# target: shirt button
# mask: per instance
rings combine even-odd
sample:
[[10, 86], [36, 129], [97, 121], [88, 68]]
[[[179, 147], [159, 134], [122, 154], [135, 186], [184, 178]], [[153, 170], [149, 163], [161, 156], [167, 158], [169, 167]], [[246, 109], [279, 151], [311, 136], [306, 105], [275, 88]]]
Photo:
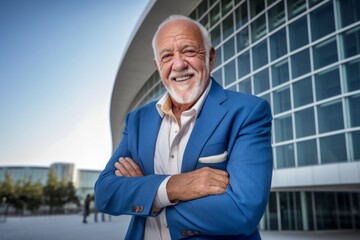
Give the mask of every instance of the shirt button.
[[170, 159], [174, 159], [174, 155], [172, 153], [170, 157], [172, 158]]

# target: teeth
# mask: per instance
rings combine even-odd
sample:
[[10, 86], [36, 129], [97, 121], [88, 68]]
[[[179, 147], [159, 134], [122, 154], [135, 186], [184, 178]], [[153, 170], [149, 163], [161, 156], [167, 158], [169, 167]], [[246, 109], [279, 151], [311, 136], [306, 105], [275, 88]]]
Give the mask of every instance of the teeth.
[[184, 81], [192, 77], [190, 76], [186, 76], [182, 77], [176, 78], [174, 79], [178, 82]]

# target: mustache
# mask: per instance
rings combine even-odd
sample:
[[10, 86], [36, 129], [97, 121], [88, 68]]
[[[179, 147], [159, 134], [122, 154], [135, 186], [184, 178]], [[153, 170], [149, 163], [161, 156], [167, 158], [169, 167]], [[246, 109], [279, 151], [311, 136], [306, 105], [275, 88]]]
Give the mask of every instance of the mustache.
[[180, 76], [191, 75], [196, 75], [196, 71], [192, 69], [186, 69], [188, 70], [178, 71], [173, 71], [173, 69], [169, 75], [169, 79], [175, 78]]

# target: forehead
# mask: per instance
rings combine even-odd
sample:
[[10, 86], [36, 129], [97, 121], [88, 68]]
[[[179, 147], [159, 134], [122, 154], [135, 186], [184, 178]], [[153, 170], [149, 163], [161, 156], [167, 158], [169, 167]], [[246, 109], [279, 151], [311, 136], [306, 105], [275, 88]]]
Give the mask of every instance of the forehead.
[[182, 20], [174, 20], [164, 25], [160, 30], [157, 37], [156, 42], [157, 47], [161, 47], [167, 44], [172, 44], [173, 41], [188, 41], [195, 42], [199, 45], [203, 45], [203, 38], [200, 30], [198, 26], [190, 21], [184, 20], [180, 19]]

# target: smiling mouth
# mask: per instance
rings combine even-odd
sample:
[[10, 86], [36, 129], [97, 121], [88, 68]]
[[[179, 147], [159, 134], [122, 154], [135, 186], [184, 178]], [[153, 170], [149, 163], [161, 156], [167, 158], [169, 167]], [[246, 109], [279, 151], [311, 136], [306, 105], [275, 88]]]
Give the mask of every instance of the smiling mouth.
[[185, 75], [187, 76], [175, 77], [171, 79], [175, 81], [177, 82], [180, 82], [185, 81], [191, 78], [193, 76], [191, 75]]

